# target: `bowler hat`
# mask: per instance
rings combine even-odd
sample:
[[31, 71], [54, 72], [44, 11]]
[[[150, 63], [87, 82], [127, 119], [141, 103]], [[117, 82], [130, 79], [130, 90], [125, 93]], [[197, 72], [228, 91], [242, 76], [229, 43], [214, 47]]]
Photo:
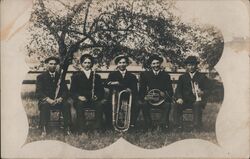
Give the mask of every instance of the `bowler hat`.
[[163, 62], [163, 58], [160, 56], [156, 54], [153, 54], [152, 57], [151, 55], [147, 61], [149, 65], [151, 64], [153, 60], [158, 60], [161, 64]]
[[117, 66], [118, 62], [122, 59], [125, 59], [127, 63], [129, 63], [129, 59], [128, 56], [124, 55], [119, 55], [115, 57], [114, 61]]
[[80, 58], [80, 62], [83, 63], [85, 59], [90, 59], [93, 65], [94, 62], [94, 59], [92, 55], [88, 54], [83, 54]]
[[195, 65], [199, 64], [199, 61], [198, 61], [196, 56], [188, 56], [185, 61], [186, 66], [188, 64], [195, 64]]
[[47, 64], [49, 61], [54, 60], [56, 61], [56, 64], [59, 64], [60, 62], [59, 58], [58, 58], [54, 56], [50, 56], [52, 57], [48, 57], [47, 60], [46, 58], [44, 62]]

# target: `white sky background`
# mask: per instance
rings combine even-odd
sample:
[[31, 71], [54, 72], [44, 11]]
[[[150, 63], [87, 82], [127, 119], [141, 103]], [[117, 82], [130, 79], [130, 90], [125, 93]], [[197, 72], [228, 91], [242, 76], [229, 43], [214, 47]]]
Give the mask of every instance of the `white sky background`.
[[[223, 33], [224, 39], [226, 42], [232, 40], [232, 37], [249, 37], [249, 26], [247, 25], [241, 25], [245, 23], [249, 24], [249, 16], [244, 16], [250, 13], [249, 12], [246, 3], [240, 0], [222, 0], [212, 1], [213, 3], [209, 0], [178, 0], [176, 6], [177, 10], [176, 14], [181, 16], [182, 20], [186, 22], [193, 22], [197, 23], [210, 24], [215, 26], [219, 28]], [[234, 22], [233, 27], [231, 26], [232, 22]], [[245, 7], [245, 10], [241, 9]]]

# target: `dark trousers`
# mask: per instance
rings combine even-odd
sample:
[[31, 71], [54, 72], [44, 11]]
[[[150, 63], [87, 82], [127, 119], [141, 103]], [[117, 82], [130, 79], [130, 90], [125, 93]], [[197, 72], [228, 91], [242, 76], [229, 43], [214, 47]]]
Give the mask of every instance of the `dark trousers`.
[[70, 114], [70, 104], [66, 101], [64, 101], [60, 104], [59, 104], [52, 106], [46, 102], [40, 103], [39, 102], [40, 118], [40, 123], [42, 127], [47, 127], [48, 123], [50, 119], [50, 110], [56, 110], [60, 109], [61, 110], [63, 114], [64, 124], [64, 128], [68, 128], [70, 124], [71, 119]]
[[[110, 128], [110, 126], [111, 128], [113, 124], [112, 121], [112, 111], [113, 113], [112, 106], [112, 102], [110, 101], [108, 102], [107, 102], [104, 108], [105, 116], [105, 120], [106, 118], [105, 123], [106, 127]], [[139, 114], [140, 109], [138, 105], [138, 103], [137, 105], [134, 99], [131, 106], [131, 107], [130, 125], [135, 125]]]
[[173, 113], [174, 125], [178, 127], [179, 126], [183, 126], [182, 120], [183, 116], [183, 110], [190, 108], [192, 109], [193, 115], [193, 123], [194, 127], [196, 127], [200, 128], [202, 125], [202, 110], [204, 107], [205, 103], [203, 102], [193, 102], [195, 103], [185, 104], [177, 104], [177, 103], [173, 105]]
[[77, 100], [76, 104], [75, 105], [77, 116], [77, 126], [80, 131], [83, 130], [84, 126], [83, 128], [85, 120], [84, 111], [85, 108], [90, 108], [95, 110], [96, 111], [95, 113], [96, 119], [95, 128], [101, 128], [103, 120], [103, 116], [102, 118], [103, 112], [103, 106], [100, 100], [88, 102]]
[[153, 106], [150, 104], [146, 102], [145, 104], [141, 106], [142, 108], [143, 116], [146, 126], [146, 127], [150, 128], [152, 126], [152, 122], [151, 115], [150, 113], [152, 108], [155, 107], [158, 109], [162, 109], [161, 110], [160, 116], [161, 114], [160, 121], [160, 125], [164, 126], [169, 125], [169, 117], [171, 106], [171, 104], [167, 102], [165, 102], [158, 106]]

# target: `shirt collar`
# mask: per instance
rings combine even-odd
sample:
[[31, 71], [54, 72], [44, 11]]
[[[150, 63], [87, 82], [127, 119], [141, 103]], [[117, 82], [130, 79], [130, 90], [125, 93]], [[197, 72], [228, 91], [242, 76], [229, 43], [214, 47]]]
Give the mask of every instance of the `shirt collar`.
[[126, 70], [122, 71], [120, 70], [118, 71], [122, 74], [125, 74], [126, 72]]
[[160, 70], [157, 71], [153, 70], [153, 73], [156, 75], [158, 75], [160, 71]]
[[197, 71], [196, 71], [192, 73], [190, 71], [189, 74], [192, 80]]
[[90, 78], [91, 70], [88, 70], [88, 71], [84, 69], [83, 70], [84, 73], [88, 79]]
[[55, 77], [55, 72], [51, 73], [53, 72], [49, 72], [50, 76], [53, 77], [51, 76]]

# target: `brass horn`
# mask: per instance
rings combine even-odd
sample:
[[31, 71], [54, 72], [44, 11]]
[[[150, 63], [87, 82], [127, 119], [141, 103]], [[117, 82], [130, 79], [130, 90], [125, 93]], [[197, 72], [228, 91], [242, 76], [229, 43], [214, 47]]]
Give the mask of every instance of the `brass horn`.
[[146, 96], [147, 99], [149, 103], [150, 104], [154, 106], [158, 106], [164, 102], [165, 98], [160, 94], [161, 90], [157, 89], [152, 89], [150, 90], [149, 90]]
[[113, 94], [112, 95], [112, 120], [113, 126], [117, 132], [124, 132], [128, 130], [130, 125], [131, 108], [132, 100], [132, 95], [131, 91], [126, 90], [118, 91], [114, 90]]

